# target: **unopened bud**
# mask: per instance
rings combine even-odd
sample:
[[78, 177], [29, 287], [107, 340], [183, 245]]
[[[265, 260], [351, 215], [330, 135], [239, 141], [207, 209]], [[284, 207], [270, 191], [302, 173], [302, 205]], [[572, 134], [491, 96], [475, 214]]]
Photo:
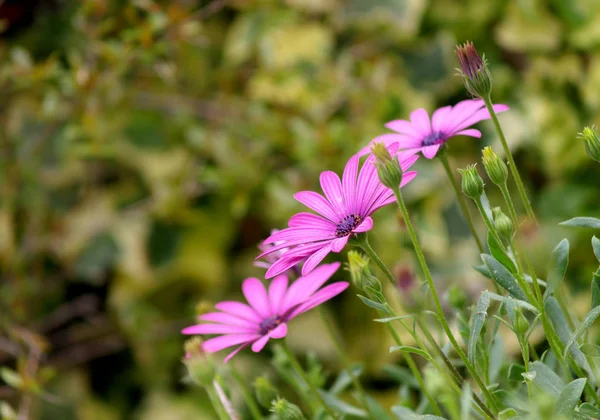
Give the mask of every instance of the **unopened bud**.
[[202, 300], [196, 305], [195, 310], [196, 315], [199, 316], [203, 315], [210, 312], [214, 311], [214, 304], [211, 302], [206, 300]]
[[457, 46], [455, 50], [460, 64], [460, 69], [457, 69], [459, 74], [463, 79], [465, 86], [469, 93], [475, 97], [485, 98], [490, 96], [492, 88], [492, 81], [485, 55], [480, 57], [472, 42], [466, 42], [465, 44]]
[[511, 219], [507, 215], [503, 213], [499, 207], [496, 207], [492, 210], [493, 214], [494, 225], [500, 239], [505, 246], [509, 246], [512, 242], [515, 231], [515, 227]]
[[392, 157], [383, 143], [376, 143], [371, 148], [372, 152], [375, 157], [375, 163], [379, 179], [383, 185], [391, 189], [399, 188], [402, 181], [402, 170], [397, 157]]
[[275, 389], [270, 382], [267, 377], [262, 376], [257, 378], [254, 383], [254, 388], [256, 397], [259, 404], [265, 408], [269, 408], [272, 406], [272, 402], [277, 398], [277, 393]]
[[515, 313], [514, 325], [513, 326], [515, 331], [518, 335], [522, 335], [526, 333], [528, 331], [529, 327], [529, 323], [528, 321], [521, 311], [522, 310], [517, 310]]
[[273, 402], [270, 411], [274, 413], [278, 420], [305, 420], [305, 418], [298, 406], [290, 402], [283, 398], [280, 398]]
[[474, 200], [478, 200], [484, 192], [484, 183], [482, 179], [479, 175], [476, 168], [476, 164], [467, 166], [465, 169], [458, 169], [462, 176], [462, 181], [461, 185], [463, 193]]
[[578, 137], [583, 139], [586, 151], [589, 156], [594, 160], [600, 162], [600, 141], [594, 127], [585, 127], [582, 133], [579, 134]]
[[353, 284], [359, 289], [364, 291], [366, 286], [372, 288], [379, 293], [383, 290], [380, 282], [373, 274], [372, 276], [369, 266], [369, 259], [358, 251], [350, 250], [348, 253], [348, 265]]
[[508, 170], [507, 166], [504, 162], [491, 147], [488, 146], [483, 149], [482, 154], [482, 159], [484, 167], [489, 177], [493, 183], [499, 186], [502, 186], [506, 184], [508, 176]]
[[182, 362], [187, 366], [189, 376], [192, 381], [198, 385], [205, 386], [210, 386], [215, 376], [215, 367], [211, 358], [202, 348], [202, 339], [198, 337], [194, 337], [185, 342], [184, 347], [186, 355]]

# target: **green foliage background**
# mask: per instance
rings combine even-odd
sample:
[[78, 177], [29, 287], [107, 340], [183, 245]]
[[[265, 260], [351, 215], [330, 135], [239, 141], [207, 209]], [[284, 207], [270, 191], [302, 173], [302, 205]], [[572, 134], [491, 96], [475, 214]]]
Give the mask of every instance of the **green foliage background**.
[[[422, 106], [428, 110], [468, 98], [455, 74], [454, 45], [470, 39], [489, 59], [494, 79], [494, 101], [510, 104], [511, 110], [500, 117], [542, 223], [540, 229], [524, 224], [528, 248], [543, 272], [549, 252], [564, 235], [570, 238], [573, 249], [568, 279], [576, 295], [585, 294], [594, 265], [588, 232], [575, 232], [557, 226], [557, 222], [582, 214], [597, 217], [599, 168], [586, 157], [583, 146], [575, 137], [584, 125], [600, 121], [600, 3], [593, 0], [488, 0], [344, 0], [131, 1], [89, 0], [80, 2], [59, 1], [37, 5], [33, 22], [13, 31], [8, 20], [0, 44], [0, 307], [3, 337], [0, 364], [16, 368], [32, 346], [44, 350], [43, 364], [52, 368], [37, 375], [46, 391], [61, 398], [59, 404], [39, 401], [32, 413], [41, 419], [207, 419], [213, 416], [202, 390], [181, 385], [182, 327], [193, 323], [197, 302], [239, 297], [241, 280], [264, 272], [252, 264], [260, 241], [274, 228], [282, 228], [293, 213], [303, 209], [291, 196], [298, 190], [318, 188], [318, 174], [326, 168], [340, 172], [348, 158], [372, 138], [384, 132], [383, 124]], [[416, 165], [421, 175], [405, 190], [438, 283], [462, 287], [474, 298], [488, 283], [469, 267], [479, 261], [439, 163], [422, 159]], [[329, 305], [353, 360], [367, 359], [367, 385], [383, 402], [396, 400], [396, 385], [380, 369], [397, 355], [387, 355], [387, 338], [351, 290]], [[387, 262], [410, 281], [413, 263], [402, 225], [391, 207], [377, 213], [373, 240]], [[340, 367], [316, 311], [298, 320], [290, 330], [290, 342], [299, 352], [314, 351], [333, 375]], [[481, 123], [484, 139], [455, 138], [449, 146], [455, 167], [478, 161], [480, 148], [491, 144], [501, 151], [489, 125]], [[251, 377], [268, 369], [269, 350], [257, 356], [246, 350], [233, 361]], [[417, 286], [398, 295], [398, 304], [409, 309], [422, 299]], [[4, 385], [0, 397], [18, 406], [17, 395]]]

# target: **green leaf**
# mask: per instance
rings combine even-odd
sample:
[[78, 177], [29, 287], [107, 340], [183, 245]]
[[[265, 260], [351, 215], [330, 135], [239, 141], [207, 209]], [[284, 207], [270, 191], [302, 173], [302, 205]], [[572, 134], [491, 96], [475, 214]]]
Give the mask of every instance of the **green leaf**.
[[468, 358], [471, 363], [475, 363], [476, 346], [487, 316], [487, 310], [490, 304], [490, 299], [488, 294], [485, 290], [481, 295], [473, 313], [471, 323], [471, 327], [469, 332], [468, 349]]
[[517, 273], [517, 268], [515, 264], [494, 238], [494, 236], [488, 230], [488, 235], [487, 239], [488, 245], [491, 255], [495, 258], [512, 273], [515, 274]]
[[382, 371], [389, 376], [394, 380], [400, 384], [408, 386], [415, 389], [419, 389], [419, 385], [418, 383], [408, 368], [402, 366], [392, 365], [388, 364], [383, 367]]
[[397, 320], [401, 320], [406, 319], [413, 318], [417, 315], [415, 314], [407, 314], [409, 315], [396, 316], [384, 318], [374, 319], [375, 322], [386, 323]]
[[0, 370], [0, 376], [5, 383], [10, 386], [14, 388], [19, 389], [23, 387], [23, 382], [19, 374], [15, 371], [11, 369], [3, 366]]
[[353, 380], [350, 374], [350, 371], [355, 378], [359, 378], [363, 371], [363, 367], [359, 365], [350, 366], [350, 370], [343, 370], [338, 376], [333, 384], [329, 390], [330, 394], [336, 395], [343, 391], [351, 384]]
[[535, 376], [533, 382], [542, 389], [554, 397], [558, 397], [565, 386], [564, 381], [553, 371], [546, 365], [538, 360], [530, 364], [530, 372], [534, 372]]
[[582, 414], [589, 416], [593, 418], [600, 418], [600, 409], [591, 404], [586, 402], [586, 403], [581, 404], [579, 407], [579, 412]]
[[576, 342], [585, 331], [593, 324], [600, 314], [600, 306], [599, 306], [592, 309], [586, 316], [582, 324], [580, 324], [567, 344], [564, 352], [563, 357], [566, 357], [567, 353], [572, 345]]
[[560, 223], [560, 225], [567, 226], [576, 227], [589, 228], [600, 229], [600, 219], [595, 218], [591, 217], [576, 217]]
[[586, 355], [593, 357], [600, 357], [600, 346], [590, 343], [586, 343], [584, 344], [583, 344], [579, 347], [580, 351]]
[[600, 240], [595, 236], [593, 236], [592, 239], [592, 243], [593, 251], [597, 260], [600, 262]]
[[431, 357], [428, 353], [423, 350], [422, 349], [410, 346], [391, 346], [389, 351], [392, 352], [399, 351], [411, 353], [416, 354], [424, 358], [429, 361], [432, 361]]
[[327, 392], [321, 390], [317, 390], [321, 395], [328, 406], [341, 413], [349, 416], [353, 416], [365, 418], [368, 417], [367, 412], [348, 403]]
[[498, 413], [498, 419], [501, 420], [506, 420], [511, 419], [517, 417], [517, 412], [515, 409], [511, 408], [507, 408]]
[[473, 265], [472, 267], [486, 278], [492, 279], [492, 276], [490, 271], [486, 265]]
[[[562, 310], [555, 297], [550, 297], [545, 303], [545, 308], [552, 325], [563, 344], [567, 344], [572, 336], [572, 331]], [[582, 352], [576, 347], [570, 349], [571, 354], [577, 363], [587, 371], [590, 372], [590, 366]]]
[[495, 337], [491, 348], [489, 352], [489, 365], [488, 370], [490, 384], [494, 382], [498, 376], [503, 365], [506, 360], [504, 343], [501, 336], [498, 332]]
[[359, 294], [357, 296], [362, 300], [364, 304], [370, 307], [380, 311], [387, 314], [391, 314], [391, 313], [385, 305], [381, 304]]
[[503, 296], [497, 294], [492, 292], [488, 292], [490, 299], [500, 302], [506, 303], [508, 309], [512, 304], [512, 306], [516, 305], [533, 313], [537, 315], [539, 312], [537, 308], [527, 302], [509, 297]]
[[518, 284], [515, 278], [506, 267], [505, 267], [492, 256], [487, 254], [481, 254], [481, 257], [484, 263], [488, 268], [494, 281], [506, 290], [509, 294], [518, 299], [527, 302], [528, 300], [527, 296], [523, 290]]
[[544, 293], [544, 299], [548, 298], [557, 288], [564, 277], [567, 269], [569, 258], [569, 243], [567, 239], [563, 239], [555, 248], [551, 253], [551, 257], [546, 289]]
[[392, 412], [401, 420], [447, 420], [442, 417], [437, 416], [433, 415], [422, 415], [418, 414], [406, 407], [402, 406], [392, 406]]
[[509, 367], [507, 376], [509, 380], [516, 381], [522, 381], [522, 375], [525, 371], [525, 369], [524, 365], [516, 364], [511, 364]]
[[580, 378], [573, 381], [566, 386], [560, 393], [557, 399], [556, 404], [557, 411], [558, 413], [568, 417], [574, 412], [576, 407], [579, 402], [585, 386], [587, 379], [585, 378]]
[[594, 308], [600, 306], [600, 266], [593, 274], [591, 285], [591, 307]]

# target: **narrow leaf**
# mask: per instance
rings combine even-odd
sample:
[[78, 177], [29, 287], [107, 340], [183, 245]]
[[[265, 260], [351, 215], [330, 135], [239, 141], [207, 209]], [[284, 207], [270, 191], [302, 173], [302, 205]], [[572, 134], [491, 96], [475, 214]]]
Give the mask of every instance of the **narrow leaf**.
[[487, 239], [488, 245], [491, 255], [495, 258], [513, 274], [517, 273], [517, 268], [515, 264], [494, 238], [494, 236], [488, 230], [488, 235]]
[[465, 382], [465, 385], [463, 386], [461, 400], [461, 420], [471, 420], [471, 410], [473, 399], [472, 395], [471, 388], [468, 382]]
[[11, 387], [18, 389], [23, 386], [23, 382], [19, 374], [15, 371], [11, 369], [3, 366], [0, 370], [0, 377], [5, 383]]
[[523, 301], [528, 301], [527, 296], [523, 290], [518, 284], [515, 278], [506, 267], [505, 267], [492, 256], [487, 254], [481, 254], [481, 257], [484, 263], [488, 268], [494, 281], [506, 290], [510, 294], [514, 297]]
[[557, 398], [565, 386], [564, 381], [553, 371], [546, 365], [538, 360], [530, 364], [530, 372], [535, 372], [535, 377], [533, 382], [545, 391]]
[[487, 266], [482, 264], [483, 265], [473, 265], [472, 267], [486, 278], [492, 279], [492, 276], [490, 271]]
[[409, 346], [391, 346], [389, 351], [392, 352], [399, 351], [411, 353], [419, 355], [429, 361], [433, 361], [432, 360], [429, 354], [423, 350], [415, 347]]
[[490, 299], [500, 302], [504, 302], [507, 306], [507, 311], [510, 305], [516, 305], [528, 310], [536, 315], [540, 312], [534, 306], [524, 301], [517, 299], [512, 299], [514, 298], [499, 295], [492, 292], [488, 292]]
[[383, 312], [387, 314], [391, 314], [387, 307], [385, 305], [381, 304], [359, 294], [357, 296], [362, 300], [365, 305]]
[[598, 261], [600, 262], [600, 240], [595, 236], [593, 236], [592, 239], [592, 245], [594, 253]]
[[401, 320], [411, 318], [413, 318], [417, 315], [413, 314], [407, 314], [409, 315], [395, 316], [391, 317], [374, 319], [373, 321], [382, 323], [386, 323], [397, 320]]
[[414, 412], [408, 408], [403, 406], [392, 406], [392, 412], [401, 420], [446, 420], [442, 417], [431, 415], [420, 415]]
[[593, 357], [600, 357], [600, 346], [590, 343], [584, 343], [586, 344], [582, 344], [579, 348], [583, 354]]
[[477, 343], [487, 316], [487, 310], [490, 304], [490, 299], [488, 294], [485, 290], [481, 295], [479, 300], [472, 315], [471, 326], [469, 333], [468, 346], [468, 358], [471, 363], [474, 363]]
[[567, 226], [575, 227], [590, 228], [600, 229], [600, 219], [595, 218], [591, 217], [576, 217], [560, 223], [560, 225]]
[[329, 390], [330, 394], [336, 395], [345, 390], [352, 383], [352, 379], [350, 371], [355, 378], [359, 378], [363, 370], [363, 367], [359, 365], [354, 365], [347, 370], [343, 370], [338, 376], [333, 384]]
[[579, 410], [580, 413], [589, 416], [593, 418], [600, 418], [600, 409], [589, 403], [584, 403], [580, 405]]
[[587, 379], [585, 378], [579, 378], [568, 384], [560, 393], [557, 399], [556, 404], [557, 412], [567, 417], [569, 417], [574, 411], [581, 398]]
[[591, 286], [591, 307], [594, 308], [600, 306], [600, 266], [593, 275]]
[[[545, 308], [549, 319], [558, 336], [563, 344], [567, 345], [572, 336], [572, 331], [562, 310], [555, 297], [551, 296], [545, 303]], [[571, 347], [570, 352], [576, 362], [579, 365], [587, 371], [590, 372], [590, 367], [583, 353], [576, 347]], [[567, 354], [568, 349], [566, 349], [564, 354]]]
[[544, 299], [550, 296], [556, 289], [564, 278], [568, 264], [569, 254], [569, 243], [567, 239], [563, 239], [556, 247], [551, 254], [550, 266], [548, 274], [546, 289], [544, 293]]
[[354, 406], [353, 406], [329, 393], [321, 390], [318, 390], [326, 404], [335, 410], [343, 414], [350, 416], [354, 416], [364, 418], [368, 417], [368, 414], [363, 410]]
[[600, 307], [595, 307], [588, 313], [582, 324], [580, 324], [567, 344], [564, 353], [563, 357], [566, 356], [569, 349], [580, 337], [595, 321], [600, 315]]

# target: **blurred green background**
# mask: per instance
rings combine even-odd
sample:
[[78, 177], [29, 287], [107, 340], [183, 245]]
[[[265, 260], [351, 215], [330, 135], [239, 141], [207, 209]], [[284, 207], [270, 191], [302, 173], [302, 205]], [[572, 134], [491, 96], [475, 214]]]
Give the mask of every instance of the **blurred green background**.
[[[23, 374], [19, 380], [4, 375], [0, 396], [17, 410], [24, 401], [12, 385], [44, 388], [27, 410], [31, 419], [213, 419], [204, 391], [183, 384], [181, 328], [193, 323], [197, 302], [239, 297], [241, 280], [265, 273], [253, 265], [257, 245], [274, 228], [284, 228], [289, 217], [303, 208], [291, 195], [298, 190], [318, 188], [318, 174], [327, 168], [340, 172], [351, 155], [384, 130], [385, 121], [407, 117], [414, 108], [433, 109], [468, 98], [461, 81], [455, 74], [454, 46], [469, 39], [488, 57], [494, 80], [494, 100], [512, 106], [500, 117], [542, 226], [523, 225], [524, 241], [543, 273], [548, 253], [562, 236], [570, 237], [572, 249], [569, 279], [575, 299], [584, 299], [595, 262], [589, 243], [591, 232], [567, 230], [556, 223], [577, 215], [598, 216], [598, 166], [588, 159], [576, 135], [585, 124], [600, 123], [600, 3], [595, 0], [212, 0], [136, 1], [118, 0], [4, 0], [0, 8], [0, 364]], [[437, 282], [467, 290], [471, 300], [489, 284], [470, 267], [478, 262], [477, 253], [439, 163], [422, 159], [415, 165], [421, 174], [405, 190]], [[376, 315], [358, 302], [353, 288], [327, 306], [346, 343], [351, 359], [366, 362], [365, 384], [382, 401], [395, 402], [398, 384], [380, 368], [398, 356], [389, 354], [386, 333], [370, 321]], [[397, 303], [410, 311], [422, 300], [407, 239], [392, 206], [377, 213], [372, 242], [402, 280]], [[332, 376], [341, 368], [316, 310], [291, 323], [290, 342], [300, 354], [313, 350]], [[500, 149], [490, 124], [482, 123], [483, 139], [455, 138], [450, 143], [450, 158], [456, 167], [477, 161], [484, 144]], [[269, 370], [269, 348], [257, 355], [244, 351], [233, 360], [249, 379]], [[490, 188], [489, 195], [498, 204], [497, 194]], [[340, 270], [337, 279], [350, 278]]]

